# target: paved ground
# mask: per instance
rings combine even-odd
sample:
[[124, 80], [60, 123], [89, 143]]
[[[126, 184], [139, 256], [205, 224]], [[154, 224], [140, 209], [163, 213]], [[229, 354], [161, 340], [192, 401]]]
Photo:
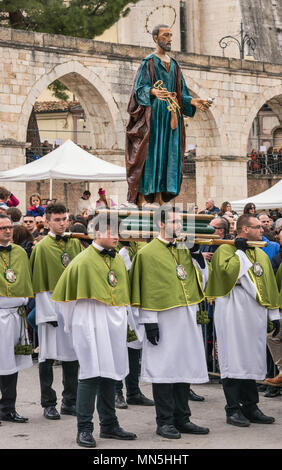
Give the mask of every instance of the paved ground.
[[[192, 386], [195, 392], [205, 397], [205, 402], [191, 402], [192, 416], [191, 420], [197, 424], [209, 427], [211, 432], [205, 436], [184, 435], [178, 440], [168, 440], [155, 435], [155, 415], [153, 407], [130, 406], [127, 410], [117, 410], [120, 423], [126, 430], [136, 432], [138, 440], [128, 442], [102, 439], [99, 438], [99, 428], [96, 415], [94, 436], [97, 442], [97, 450], [112, 449], [182, 449], [186, 450], [193, 449], [282, 449], [282, 395], [275, 398], [266, 398], [260, 393], [260, 406], [264, 413], [275, 417], [276, 421], [273, 425], [263, 425], [253, 424], [248, 428], [238, 428], [225, 424], [224, 397], [220, 384], [208, 383], [210, 384]], [[19, 373], [17, 408], [18, 412], [24, 416], [29, 417], [29, 423], [25, 424], [2, 423], [0, 430], [0, 449], [76, 449], [84, 450], [75, 443], [76, 431], [76, 417], [62, 416], [60, 420], [54, 421], [47, 420], [43, 417], [40, 405], [40, 397], [38, 373], [38, 366], [36, 362], [33, 367]], [[54, 369], [54, 385], [59, 399], [58, 410], [61, 402], [61, 367], [57, 365]], [[142, 390], [148, 397], [152, 397], [150, 384], [141, 384]]]

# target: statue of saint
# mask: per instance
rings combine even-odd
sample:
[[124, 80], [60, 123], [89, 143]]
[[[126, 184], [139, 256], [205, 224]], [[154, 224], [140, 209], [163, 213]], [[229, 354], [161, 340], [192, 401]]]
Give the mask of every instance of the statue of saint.
[[136, 76], [128, 107], [130, 119], [126, 129], [126, 164], [128, 188], [127, 202], [143, 206], [146, 202], [162, 204], [174, 198], [179, 194], [181, 187], [185, 146], [185, 137], [184, 116], [193, 117], [197, 108], [203, 111], [207, 111], [211, 104], [206, 100], [200, 99], [193, 99], [190, 95], [179, 65], [176, 61], [167, 54], [171, 49], [172, 35], [171, 29], [166, 25], [159, 25], [153, 28], [152, 34], [156, 47], [155, 51], [142, 61]]

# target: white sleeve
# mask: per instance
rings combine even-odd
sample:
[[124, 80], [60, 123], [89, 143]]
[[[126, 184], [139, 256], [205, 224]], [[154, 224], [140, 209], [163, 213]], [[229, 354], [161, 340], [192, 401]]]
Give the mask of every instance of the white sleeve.
[[62, 302], [58, 302], [52, 301], [54, 304], [54, 308], [58, 316], [63, 321], [65, 334], [66, 333], [70, 333], [72, 328], [72, 320], [74, 309], [76, 305], [77, 301], [75, 300], [76, 301]]
[[122, 257], [125, 264], [127, 270], [129, 270], [131, 267], [132, 262], [131, 261], [129, 256], [128, 249], [125, 247], [123, 247], [119, 252], [120, 256]]
[[278, 320], [282, 319], [282, 314], [280, 314], [280, 312], [278, 308], [276, 309], [268, 309], [268, 317], [270, 321], [277, 320]]
[[139, 309], [139, 324], [152, 323], [158, 323], [158, 311], [154, 311]]
[[49, 321], [57, 321], [57, 314], [55, 311], [55, 305], [53, 301], [51, 301], [51, 298], [52, 292], [40, 292], [35, 295], [36, 315], [36, 323], [37, 325], [43, 323], [45, 323]]

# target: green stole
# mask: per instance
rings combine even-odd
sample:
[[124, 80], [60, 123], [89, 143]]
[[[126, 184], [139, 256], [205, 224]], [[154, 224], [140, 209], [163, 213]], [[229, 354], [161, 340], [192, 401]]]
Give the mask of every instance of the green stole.
[[[240, 258], [235, 254], [237, 247], [230, 245], [221, 245], [216, 251], [212, 258], [210, 274], [206, 290], [206, 296], [209, 300], [213, 300], [218, 297], [222, 297], [227, 296], [236, 285], [240, 271]], [[273, 270], [269, 258], [261, 249], [257, 248], [245, 250], [248, 258], [252, 263], [257, 262], [263, 267], [263, 272], [262, 276], [257, 276], [253, 273], [252, 266], [248, 271], [249, 276], [255, 285], [257, 293], [257, 300], [259, 304], [269, 309], [274, 309], [278, 308], [278, 291]]]
[[[1, 251], [0, 264], [1, 268], [0, 277], [0, 295], [8, 297], [33, 297], [33, 291], [31, 279], [31, 274], [29, 262], [27, 255], [24, 249], [19, 246], [15, 244], [11, 244], [12, 248], [11, 252], [5, 251]], [[8, 282], [5, 278], [4, 273], [7, 268], [9, 268], [13, 270], [16, 276], [16, 281], [13, 283]]]
[[[60, 302], [65, 302], [83, 299], [93, 299], [112, 306], [122, 306], [130, 304], [129, 281], [123, 258], [117, 253], [114, 259], [107, 255], [103, 256], [98, 251], [92, 244], [86, 250], [75, 258], [66, 269], [58, 282], [53, 294], [52, 300]], [[107, 279], [109, 270], [114, 271], [117, 279], [117, 283], [114, 288], [109, 284]]]
[[[130, 271], [131, 293], [131, 305], [138, 306], [145, 310], [149, 310], [160, 311], [182, 306], [197, 304], [204, 299], [201, 274], [194, 265], [189, 251], [185, 246], [185, 249], [168, 248], [165, 243], [158, 239], [154, 239], [139, 251], [134, 258]], [[183, 264], [187, 273], [187, 278], [181, 281], [176, 274], [176, 264]]]
[[71, 260], [84, 250], [84, 248], [78, 239], [69, 239], [66, 243], [62, 240], [57, 241], [54, 237], [48, 235], [38, 243], [35, 245], [30, 258], [32, 273], [32, 278], [34, 293], [53, 291], [55, 288], [59, 278], [66, 269], [62, 262], [61, 258], [63, 253], [68, 253]]

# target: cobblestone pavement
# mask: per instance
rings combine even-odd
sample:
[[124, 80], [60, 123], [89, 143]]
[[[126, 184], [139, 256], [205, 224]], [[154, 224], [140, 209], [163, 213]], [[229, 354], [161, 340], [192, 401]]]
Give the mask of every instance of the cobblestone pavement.
[[[275, 417], [276, 423], [269, 425], [251, 424], [250, 428], [239, 428], [226, 424], [224, 407], [225, 403], [221, 385], [217, 383], [210, 383], [191, 387], [195, 392], [205, 397], [205, 402], [190, 402], [192, 414], [191, 421], [199, 425], [210, 427], [210, 434], [201, 436], [182, 434], [182, 438], [178, 440], [169, 440], [156, 435], [155, 412], [153, 407], [130, 406], [125, 410], [117, 410], [120, 425], [125, 429], [136, 433], [138, 437], [135, 441], [122, 441], [99, 438], [99, 428], [97, 415], [95, 412], [94, 425], [94, 434], [97, 444], [97, 450], [114, 449], [167, 449], [172, 450], [183, 449], [187, 451], [191, 449], [282, 449], [282, 395], [275, 398], [266, 398], [260, 393], [260, 407], [265, 414]], [[76, 445], [76, 418], [71, 416], [63, 416], [57, 421], [46, 420], [43, 416], [40, 404], [40, 393], [38, 371], [38, 365], [36, 361], [32, 368], [19, 372], [17, 407], [17, 412], [29, 418], [28, 424], [18, 424], [3, 422], [0, 428], [0, 449], [75, 449], [84, 450]], [[61, 381], [62, 375], [61, 366], [54, 366], [54, 387], [57, 391], [58, 401], [58, 410], [60, 409], [62, 385]], [[152, 398], [151, 384], [141, 384], [141, 389], [146, 396]]]

